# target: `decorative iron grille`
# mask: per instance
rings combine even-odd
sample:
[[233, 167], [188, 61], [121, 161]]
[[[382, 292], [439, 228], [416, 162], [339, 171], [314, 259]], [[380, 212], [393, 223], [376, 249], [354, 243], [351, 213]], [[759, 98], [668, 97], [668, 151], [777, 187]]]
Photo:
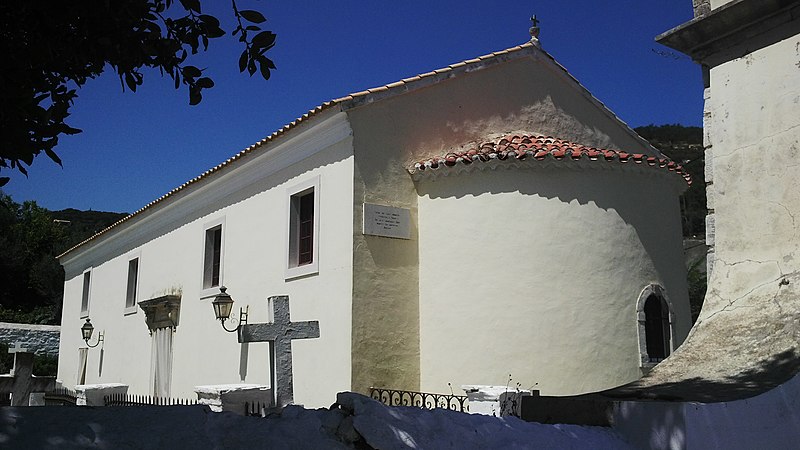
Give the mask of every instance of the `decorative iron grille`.
[[247, 416], [262, 417], [266, 417], [267, 413], [270, 408], [269, 404], [261, 402], [245, 402], [245, 409], [244, 414]]
[[77, 394], [72, 390], [65, 388], [60, 388], [56, 387], [51, 391], [45, 392], [44, 397], [44, 402], [46, 406], [72, 406], [76, 405]]
[[455, 395], [428, 393], [380, 388], [370, 387], [370, 397], [381, 402], [386, 405], [391, 406], [409, 406], [430, 409], [434, 409], [439, 408], [462, 412], [469, 412], [468, 397]]
[[196, 405], [198, 400], [150, 396], [121, 394], [113, 394], [104, 397], [105, 406], [173, 406]]

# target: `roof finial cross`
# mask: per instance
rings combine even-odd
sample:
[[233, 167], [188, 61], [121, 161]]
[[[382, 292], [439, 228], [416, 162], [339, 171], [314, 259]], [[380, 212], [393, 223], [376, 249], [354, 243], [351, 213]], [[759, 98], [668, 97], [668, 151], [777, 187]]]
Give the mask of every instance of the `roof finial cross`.
[[535, 14], [530, 18], [533, 26], [529, 30], [531, 37], [531, 42], [538, 47], [540, 45], [538, 37], [540, 32], [539, 26], [540, 21]]

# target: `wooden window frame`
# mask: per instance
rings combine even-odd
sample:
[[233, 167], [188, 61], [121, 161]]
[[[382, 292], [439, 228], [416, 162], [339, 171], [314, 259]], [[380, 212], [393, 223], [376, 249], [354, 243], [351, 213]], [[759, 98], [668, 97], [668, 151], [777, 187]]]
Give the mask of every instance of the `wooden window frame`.
[[317, 274], [319, 270], [319, 252], [320, 230], [319, 226], [320, 210], [320, 177], [316, 176], [287, 190], [287, 205], [288, 227], [286, 246], [286, 257], [287, 265], [285, 275], [286, 280]]
[[[139, 288], [141, 261], [141, 257], [139, 253], [136, 253], [129, 256], [128, 261], [128, 267], [126, 283], [126, 289], [124, 315], [136, 314], [138, 308]], [[135, 269], [133, 272], [134, 266], [133, 266], [135, 262]]]
[[201, 298], [211, 297], [215, 295], [219, 292], [219, 288], [223, 286], [224, 274], [225, 237], [226, 229], [225, 218], [223, 217], [203, 225], [203, 250], [201, 288]]
[[92, 268], [87, 268], [82, 274], [81, 278], [82, 282], [80, 314], [80, 319], [88, 318], [89, 314], [91, 299], [92, 272]]

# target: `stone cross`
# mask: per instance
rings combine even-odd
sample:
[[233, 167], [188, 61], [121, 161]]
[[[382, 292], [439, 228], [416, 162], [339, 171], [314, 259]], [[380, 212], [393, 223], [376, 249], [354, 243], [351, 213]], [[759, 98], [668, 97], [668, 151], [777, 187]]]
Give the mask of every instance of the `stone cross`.
[[[17, 356], [25, 353], [29, 353], [27, 348], [21, 346], [20, 342], [15, 342], [13, 347], [8, 348], [8, 354], [14, 354], [14, 365], [10, 372], [11, 376], [15, 374], [15, 370], [17, 367]], [[24, 358], [24, 356], [21, 357]]]
[[293, 403], [292, 347], [292, 340], [299, 339], [318, 338], [320, 334], [318, 321], [290, 322], [289, 296], [273, 296], [268, 298], [268, 308], [273, 319], [267, 323], [246, 324], [241, 327], [239, 337], [239, 343], [260, 342], [269, 342], [271, 359], [271, 386], [274, 392], [276, 405], [281, 407]]
[[0, 375], [0, 392], [11, 392], [11, 406], [27, 406], [29, 401], [30, 392], [42, 392], [53, 389], [55, 382], [55, 377], [37, 377], [32, 374], [33, 362], [34, 354], [21, 346], [17, 341], [13, 347], [8, 349], [8, 353], [14, 354], [14, 366], [10, 373], [6, 375]]

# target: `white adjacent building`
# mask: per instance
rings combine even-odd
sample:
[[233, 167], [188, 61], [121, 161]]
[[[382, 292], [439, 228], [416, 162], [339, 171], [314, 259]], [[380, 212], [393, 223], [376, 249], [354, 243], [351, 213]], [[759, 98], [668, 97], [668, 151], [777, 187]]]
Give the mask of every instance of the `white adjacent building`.
[[[680, 169], [627, 127], [534, 41], [328, 102], [206, 172], [180, 186], [60, 256], [66, 275], [58, 378], [67, 386], [83, 383], [126, 383], [133, 393], [190, 397], [196, 385], [244, 383], [270, 384], [269, 353], [266, 344], [240, 344], [216, 322], [210, 301], [223, 285], [236, 302], [234, 308], [249, 306], [249, 323], [268, 321], [267, 296], [289, 295], [292, 321], [319, 321], [320, 338], [293, 341], [294, 401], [310, 406], [329, 406], [339, 391], [365, 392], [370, 386], [449, 393], [449, 385], [506, 384], [509, 374], [525, 388], [535, 385], [546, 395], [567, 395], [613, 387], [633, 380], [681, 343], [691, 328], [677, 198], [689, 181]], [[101, 347], [86, 350], [79, 330], [87, 316], [105, 337]]]

